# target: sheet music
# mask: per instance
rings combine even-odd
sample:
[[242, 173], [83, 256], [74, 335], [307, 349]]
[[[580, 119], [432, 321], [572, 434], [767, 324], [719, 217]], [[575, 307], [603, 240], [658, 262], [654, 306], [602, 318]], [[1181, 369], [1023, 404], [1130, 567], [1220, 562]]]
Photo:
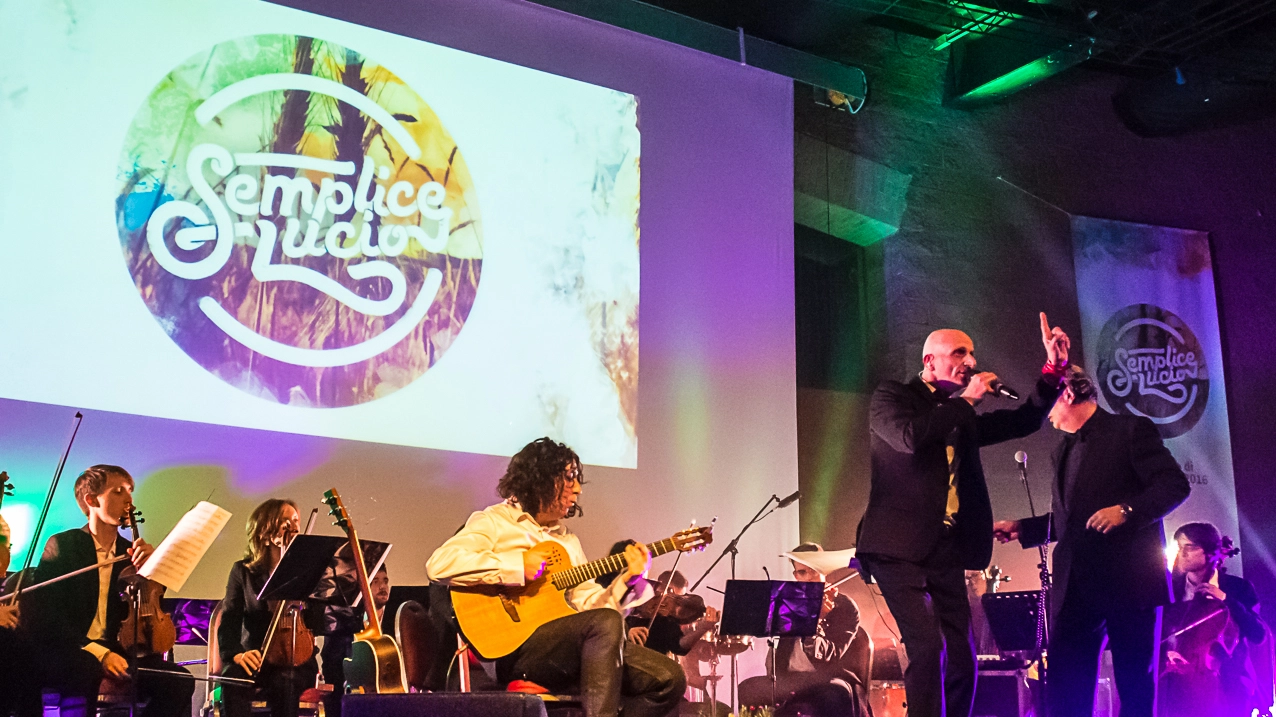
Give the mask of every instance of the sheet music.
[[831, 574], [834, 570], [849, 568], [851, 559], [855, 557], [856, 552], [854, 548], [835, 551], [813, 551], [791, 552], [782, 553], [781, 557], [803, 564], [825, 575]]
[[174, 591], [180, 591], [204, 555], [231, 517], [231, 513], [207, 501], [202, 501], [183, 516], [142, 567], [139, 572], [142, 576], [159, 583]]

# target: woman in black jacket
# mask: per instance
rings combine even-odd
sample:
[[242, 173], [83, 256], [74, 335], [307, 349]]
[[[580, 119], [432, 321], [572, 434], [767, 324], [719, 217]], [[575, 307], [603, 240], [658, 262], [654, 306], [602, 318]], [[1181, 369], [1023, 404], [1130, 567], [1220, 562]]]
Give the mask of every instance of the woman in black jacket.
[[[263, 691], [274, 717], [296, 717], [301, 693], [315, 685], [318, 666], [314, 656], [299, 667], [291, 668], [265, 663], [261, 649], [273, 615], [269, 605], [256, 598], [291, 539], [300, 532], [300, 517], [295, 502], [284, 499], [268, 499], [252, 512], [247, 523], [248, 551], [245, 557], [233, 565], [221, 605], [222, 615], [218, 632], [219, 650], [223, 664], [222, 676], [253, 679]], [[224, 683], [222, 687], [223, 713], [227, 717], [249, 717], [253, 689]]]
[[1228, 537], [1224, 536], [1209, 522], [1186, 523], [1175, 532], [1177, 551], [1172, 573], [1175, 604], [1166, 610], [1163, 633], [1161, 691], [1158, 700], [1160, 714], [1169, 717], [1180, 715], [1251, 715], [1254, 692], [1253, 669], [1249, 659], [1249, 646], [1265, 640], [1266, 627], [1258, 614], [1258, 597], [1252, 584], [1243, 577], [1229, 574], [1221, 563], [1240, 552]]

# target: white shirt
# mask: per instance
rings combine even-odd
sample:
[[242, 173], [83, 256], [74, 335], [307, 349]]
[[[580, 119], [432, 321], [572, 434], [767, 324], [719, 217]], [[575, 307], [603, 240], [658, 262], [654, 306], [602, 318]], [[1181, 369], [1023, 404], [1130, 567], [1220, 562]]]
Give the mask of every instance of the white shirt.
[[[574, 567], [588, 562], [578, 538], [561, 524], [551, 527], [542, 526], [511, 499], [472, 514], [462, 529], [434, 552], [426, 564], [429, 580], [457, 586], [495, 585], [521, 586], [525, 584], [523, 553], [541, 542], [552, 540], [565, 547]], [[622, 611], [647, 601], [653, 594], [653, 590], [645, 580], [633, 591], [619, 575], [607, 588], [590, 579], [566, 592], [566, 598], [577, 611], [606, 607]]]

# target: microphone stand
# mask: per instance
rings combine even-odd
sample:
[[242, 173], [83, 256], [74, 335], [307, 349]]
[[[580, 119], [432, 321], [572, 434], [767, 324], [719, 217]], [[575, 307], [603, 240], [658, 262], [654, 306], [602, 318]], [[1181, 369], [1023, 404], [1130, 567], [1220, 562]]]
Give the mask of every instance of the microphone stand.
[[[1051, 577], [1048, 561], [1048, 553], [1052, 527], [1052, 519], [1047, 521], [1046, 539], [1038, 548], [1040, 560], [1038, 565], [1041, 587], [1038, 600], [1036, 626], [1035, 655], [1043, 689], [1043, 701], [1044, 699], [1044, 690], [1048, 689], [1047, 678], [1047, 668], [1042, 658], [1048, 635], [1048, 614], [1049, 596], [1051, 589]], [[1028, 479], [1026, 455], [1022, 462], [1016, 460], [1020, 471], [1020, 478], [1028, 498], [1031, 517], [1037, 517]]]
[[[778, 504], [780, 501], [777, 495], [772, 494], [751, 520], [747, 522], [737, 536], [730, 541], [715, 560], [687, 592], [693, 592], [701, 584], [729, 552], [731, 559], [731, 580], [736, 579], [736, 565], [738, 553], [738, 543], [749, 528], [766, 517], [777, 508], [771, 508], [773, 502]], [[731, 654], [731, 708], [733, 714], [737, 712], [738, 681], [737, 664], [737, 655]]]

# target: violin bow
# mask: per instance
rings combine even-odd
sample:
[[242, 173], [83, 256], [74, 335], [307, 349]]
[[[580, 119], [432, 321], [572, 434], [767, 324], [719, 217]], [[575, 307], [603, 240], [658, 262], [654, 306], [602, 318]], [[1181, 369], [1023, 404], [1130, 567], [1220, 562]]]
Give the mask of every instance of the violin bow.
[[39, 541], [59, 482], [83, 418], [83, 414], [77, 410], [74, 417], [74, 426], [66, 447], [57, 466], [39, 518], [32, 536], [22, 568], [12, 593], [13, 599], [20, 595], [23, 589], [22, 583], [32, 562], [34, 554], [40, 545]]

